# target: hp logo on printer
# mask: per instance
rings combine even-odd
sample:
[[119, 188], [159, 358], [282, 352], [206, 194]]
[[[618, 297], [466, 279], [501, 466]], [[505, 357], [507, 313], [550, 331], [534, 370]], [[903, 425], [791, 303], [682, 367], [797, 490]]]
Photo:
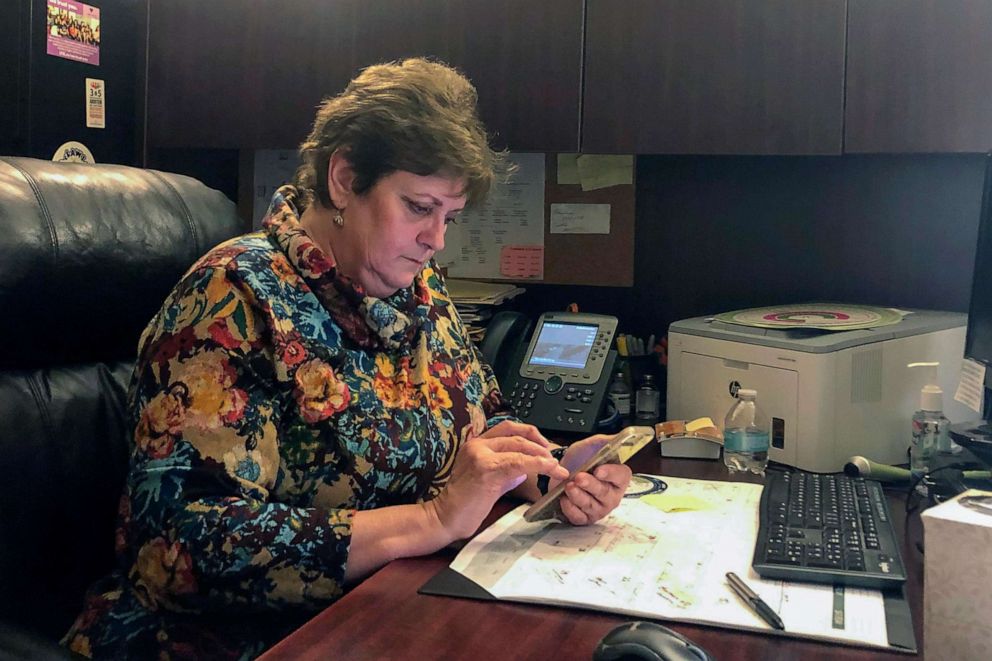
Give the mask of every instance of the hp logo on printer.
[[732, 397], [737, 398], [737, 392], [741, 389], [741, 385], [738, 381], [734, 380], [729, 383], [729, 392]]

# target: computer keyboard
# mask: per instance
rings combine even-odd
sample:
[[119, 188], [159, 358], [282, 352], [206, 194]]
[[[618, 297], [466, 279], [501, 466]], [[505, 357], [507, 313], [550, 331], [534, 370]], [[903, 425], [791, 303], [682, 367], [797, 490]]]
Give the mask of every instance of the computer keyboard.
[[820, 474], [797, 471], [768, 470], [760, 502], [759, 527], [753, 562], [754, 571], [766, 578], [877, 588], [899, 587], [906, 581], [906, 574], [885, 496], [879, 482], [837, 474]]

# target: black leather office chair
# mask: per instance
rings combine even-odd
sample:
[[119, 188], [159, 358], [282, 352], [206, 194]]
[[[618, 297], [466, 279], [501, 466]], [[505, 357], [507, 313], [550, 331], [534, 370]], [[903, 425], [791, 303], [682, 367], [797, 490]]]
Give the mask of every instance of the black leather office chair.
[[126, 472], [132, 428], [125, 409], [126, 391], [140, 333], [182, 274], [206, 249], [242, 231], [234, 205], [221, 194], [186, 176], [120, 166], [55, 163], [31, 159], [0, 157], [0, 650], [28, 650], [31, 640], [57, 641], [78, 614], [86, 586], [113, 567], [116, 508]]

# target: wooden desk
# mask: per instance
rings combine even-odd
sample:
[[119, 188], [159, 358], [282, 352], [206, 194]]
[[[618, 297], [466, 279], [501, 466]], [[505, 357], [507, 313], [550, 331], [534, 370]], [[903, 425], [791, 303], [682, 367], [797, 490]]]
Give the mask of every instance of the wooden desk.
[[[610, 629], [633, 618], [577, 609], [421, 595], [416, 590], [452, 561], [456, 551], [447, 549], [427, 557], [400, 560], [388, 564], [262, 656], [265, 661], [280, 659], [467, 659], [478, 661], [493, 659], [590, 659], [596, 644]], [[908, 655], [868, 648], [860, 648], [669, 621], [662, 622], [704, 648], [718, 660], [764, 659], [845, 660], [908, 659]], [[914, 545], [921, 536], [918, 516], [911, 520], [911, 534], [908, 545], [903, 531], [904, 511], [902, 495], [889, 494], [889, 505], [899, 538], [904, 540], [902, 552], [908, 571], [907, 596], [910, 602], [918, 646], [922, 651], [922, 557]], [[663, 459], [653, 441], [629, 462], [636, 472], [705, 479], [729, 479], [720, 461]], [[511, 509], [514, 503], [498, 503], [486, 525]], [[746, 481], [761, 481], [753, 475]]]

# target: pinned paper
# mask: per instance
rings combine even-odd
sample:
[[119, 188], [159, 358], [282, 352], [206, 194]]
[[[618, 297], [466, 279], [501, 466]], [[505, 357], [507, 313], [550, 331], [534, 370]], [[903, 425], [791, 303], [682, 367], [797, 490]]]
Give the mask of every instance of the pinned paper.
[[505, 277], [543, 279], [544, 253], [544, 246], [508, 245], [501, 248], [500, 261], [500, 274]]
[[610, 234], [610, 204], [552, 204], [550, 211], [550, 234]]
[[[450, 277], [496, 279], [508, 277], [501, 269], [502, 249], [506, 246], [544, 246], [546, 221], [545, 189], [547, 170], [547, 155], [542, 153], [512, 153], [507, 157], [518, 168], [510, 181], [497, 184], [486, 201], [478, 207], [463, 212], [457, 224], [451, 225], [445, 238], [445, 248], [435, 256], [439, 263], [448, 267]], [[543, 277], [543, 259], [537, 277]]]
[[100, 8], [72, 0], [47, 0], [46, 54], [92, 65], [100, 65], [101, 25]]
[[85, 78], [85, 87], [86, 121], [87, 128], [106, 128], [105, 106], [106, 102], [105, 81], [101, 79]]
[[557, 183], [560, 185], [576, 185], [580, 184], [580, 180], [577, 162], [578, 154], [572, 153], [559, 153], [557, 156]]
[[583, 192], [618, 185], [633, 184], [633, 155], [593, 155], [583, 154], [578, 157], [577, 166]]
[[963, 359], [960, 372], [959, 383], [953, 399], [963, 404], [980, 414], [983, 410], [984, 389], [986, 365], [970, 359]]
[[92, 153], [83, 143], [76, 141], [68, 141], [59, 146], [52, 157], [52, 161], [57, 162], [68, 162], [92, 164], [96, 163], [95, 159]]

